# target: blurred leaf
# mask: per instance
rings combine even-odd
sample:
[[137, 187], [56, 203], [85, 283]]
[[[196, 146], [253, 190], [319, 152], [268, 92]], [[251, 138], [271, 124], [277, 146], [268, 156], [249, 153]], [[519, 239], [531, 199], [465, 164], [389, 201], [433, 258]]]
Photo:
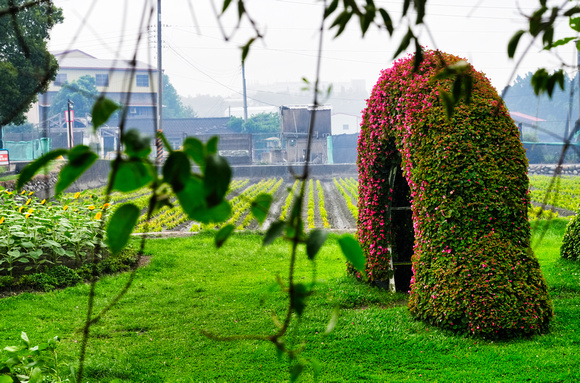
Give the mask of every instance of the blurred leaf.
[[245, 12], [244, 0], [243, 2], [243, 0], [238, 0], [238, 16], [240, 20]]
[[273, 223], [272, 223], [266, 232], [264, 238], [263, 242], [263, 246], [265, 246], [271, 244], [274, 240], [282, 235], [286, 226], [286, 222], [282, 221], [277, 221]]
[[446, 114], [447, 119], [450, 119], [453, 115], [455, 103], [453, 98], [452, 95], [447, 92], [443, 90], [440, 90], [439, 92]]
[[400, 53], [401, 53], [407, 49], [410, 43], [412, 38], [414, 38], [414, 35], [411, 29], [409, 28], [407, 32], [403, 38], [393, 57], [394, 58], [398, 57]]
[[522, 30], [518, 30], [512, 37], [508, 43], [508, 47], [507, 49], [509, 59], [514, 57], [517, 46], [522, 36], [526, 31]]
[[203, 181], [194, 177], [189, 177], [183, 189], [176, 193], [180, 204], [183, 210], [191, 220], [196, 215], [196, 211], [200, 210], [207, 209], [204, 197]]
[[329, 334], [333, 331], [336, 326], [337, 325], [340, 312], [340, 308], [339, 306], [335, 306], [332, 311], [330, 320], [325, 331], [325, 334]]
[[217, 136], [212, 136], [208, 141], [205, 146], [205, 155], [211, 155], [218, 154], [218, 145], [219, 137]]
[[337, 9], [339, 2], [339, 0], [332, 0], [330, 4], [326, 8], [324, 12], [324, 19], [325, 19], [329, 16]]
[[419, 71], [420, 66], [423, 61], [423, 50], [417, 39], [418, 38], [414, 38], [415, 44], [415, 54], [413, 64], [413, 72], [415, 73]]
[[67, 188], [95, 162], [98, 158], [97, 154], [92, 152], [89, 147], [83, 145], [79, 145], [72, 148], [68, 153], [68, 162], [61, 170], [55, 188], [55, 194], [58, 195], [64, 191]]
[[140, 211], [138, 207], [131, 203], [121, 205], [113, 214], [106, 229], [107, 238], [106, 236], [106, 242], [113, 254], [118, 254], [126, 245], [140, 215]]
[[262, 225], [267, 216], [272, 202], [272, 195], [265, 193], [261, 193], [252, 201], [251, 206], [251, 212], [256, 219]]
[[340, 237], [338, 241], [342, 251], [345, 257], [353, 266], [357, 270], [364, 273], [366, 262], [366, 260], [363, 253], [357, 240], [350, 235], [347, 234]]
[[28, 383], [39, 383], [43, 382], [44, 379], [42, 371], [39, 367], [34, 367], [30, 373]]
[[17, 190], [20, 191], [24, 185], [32, 179], [37, 172], [47, 165], [52, 161], [61, 156], [65, 156], [69, 151], [65, 149], [57, 149], [46, 154], [32, 162], [23, 168], [17, 180], [16, 187]]
[[96, 101], [93, 106], [92, 111], [92, 117], [93, 131], [96, 132], [99, 127], [105, 123], [106, 123], [113, 113], [121, 108], [119, 104], [101, 95]]
[[244, 63], [249, 53], [249, 51], [251, 47], [255, 40], [255, 38], [250, 38], [246, 44], [241, 47], [242, 51], [242, 63]]
[[220, 203], [210, 208], [205, 207], [196, 211], [193, 216], [193, 219], [203, 223], [220, 223], [226, 221], [230, 217], [231, 213], [231, 207], [228, 201], [222, 200]]
[[151, 152], [151, 141], [150, 137], [143, 135], [136, 129], [130, 129], [123, 135], [122, 140], [125, 147], [125, 151], [129, 157], [146, 158]]
[[225, 196], [229, 187], [232, 175], [231, 169], [226, 159], [216, 154], [212, 154], [205, 157], [206, 167], [204, 173], [204, 184], [206, 200], [208, 207], [212, 207], [218, 204]]
[[231, 0], [224, 0], [222, 11], [222, 13], [225, 12], [231, 3]]
[[30, 343], [29, 339], [27, 335], [23, 330], [21, 333], [21, 339], [23, 340], [27, 347], [30, 347]]
[[573, 16], [575, 14], [580, 13], [580, 8], [579, 6], [575, 6], [565, 11], [563, 15], [567, 17]]
[[295, 382], [297, 380], [304, 370], [305, 366], [299, 362], [295, 362], [292, 366], [290, 370], [290, 380], [291, 382]]
[[198, 139], [193, 137], [189, 137], [184, 140], [183, 147], [183, 151], [192, 158], [195, 163], [199, 165], [203, 172], [205, 165], [204, 157], [205, 158], [204, 148], [204, 144]]
[[164, 181], [171, 185], [175, 193], [181, 192], [185, 186], [191, 174], [190, 167], [191, 169], [191, 164], [186, 153], [181, 151], [172, 151], [169, 155], [164, 165], [162, 170]]
[[294, 284], [293, 295], [294, 293], [294, 298], [292, 303], [292, 307], [296, 312], [300, 316], [301, 316], [306, 306], [305, 302], [308, 295], [308, 291], [305, 285], [300, 283], [296, 283], [298, 284]]
[[338, 27], [337, 34], [336, 32], [335, 37], [338, 37], [344, 30], [347, 24], [352, 16], [352, 12], [345, 9], [344, 11], [339, 14], [331, 25], [330, 28], [331, 29], [336, 26]]
[[235, 226], [233, 224], [229, 224], [224, 226], [216, 233], [216, 235], [214, 239], [216, 248], [220, 248], [235, 230]]
[[380, 7], [379, 12], [383, 20], [383, 22], [390, 36], [391, 35], [392, 36], [394, 29], [392, 21], [389, 14], [388, 13], [385, 9], [381, 8]]
[[425, 15], [425, 6], [426, 0], [414, 0], [415, 6], [415, 7], [417, 14], [416, 24], [420, 24], [423, 23], [423, 19]]
[[309, 234], [307, 239], [306, 244], [307, 255], [310, 260], [314, 260], [316, 255], [325, 242], [328, 236], [328, 232], [320, 229], [313, 229]]
[[404, 0], [403, 7], [403, 16], [406, 16], [407, 13], [411, 3], [411, 0]]
[[569, 26], [574, 30], [577, 32], [580, 32], [580, 17], [576, 18], [570, 18], [569, 22]]
[[12, 383], [14, 382], [12, 378], [6, 375], [0, 375], [0, 383]]
[[564, 45], [570, 42], [571, 41], [577, 40], [577, 37], [567, 37], [569, 38], [564, 38], [556, 41], [549, 45], [544, 47], [545, 50], [549, 50], [555, 47]]
[[113, 190], [117, 190], [123, 192], [131, 192], [147, 185], [154, 180], [150, 170], [147, 165], [140, 158], [133, 158], [128, 160], [122, 160], [118, 163], [118, 167], [113, 186]]

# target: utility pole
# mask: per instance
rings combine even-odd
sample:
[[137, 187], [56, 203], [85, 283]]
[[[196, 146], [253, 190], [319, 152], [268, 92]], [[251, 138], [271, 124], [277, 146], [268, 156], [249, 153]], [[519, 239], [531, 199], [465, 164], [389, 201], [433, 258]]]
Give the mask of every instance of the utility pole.
[[67, 138], [68, 148], [71, 149], [74, 145], [73, 125], [74, 123], [74, 112], [73, 107], [74, 103], [72, 100], [68, 99], [67, 106], [66, 123], [67, 121]]
[[244, 118], [244, 122], [247, 122], [248, 117], [247, 104], [246, 82], [245, 73], [245, 64], [243, 60], [242, 63], [242, 70], [243, 90], [243, 98]]
[[[162, 132], [162, 103], [163, 81], [162, 58], [162, 35], [161, 12], [161, 0], [158, 0], [157, 5], [157, 59], [158, 81], [157, 104], [156, 108], [157, 110], [157, 132]], [[158, 163], [161, 163], [163, 156], [163, 149], [161, 140], [156, 138], [157, 160]]]

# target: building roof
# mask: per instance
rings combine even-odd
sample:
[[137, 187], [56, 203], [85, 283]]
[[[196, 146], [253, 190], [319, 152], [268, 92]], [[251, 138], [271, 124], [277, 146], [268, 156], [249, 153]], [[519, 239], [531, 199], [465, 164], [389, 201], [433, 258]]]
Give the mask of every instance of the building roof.
[[[186, 135], [190, 136], [201, 135], [210, 135], [233, 134], [237, 133], [226, 126], [230, 119], [229, 117], [215, 117], [213, 118], [196, 118], [174, 119], [163, 119], [162, 126], [163, 133], [167, 136], [181, 136]], [[154, 119], [150, 117], [148, 118], [130, 118], [126, 120], [126, 129], [136, 128], [143, 133], [152, 135], [154, 130]]]
[[[116, 70], [131, 70], [133, 67], [131, 60], [111, 59], [99, 59], [78, 49], [53, 53], [59, 63], [60, 69], [100, 69], [109, 70], [114, 68]], [[136, 60], [135, 65], [135, 70], [146, 70], [157, 71], [157, 67]]]

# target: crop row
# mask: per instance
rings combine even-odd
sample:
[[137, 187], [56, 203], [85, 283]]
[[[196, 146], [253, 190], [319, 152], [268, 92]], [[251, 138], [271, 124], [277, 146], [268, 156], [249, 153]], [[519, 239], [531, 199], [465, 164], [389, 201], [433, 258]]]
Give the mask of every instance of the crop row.
[[358, 209], [356, 205], [355, 205], [358, 202], [358, 198], [354, 198], [355, 202], [355, 204], [352, 202], [353, 199], [350, 194], [346, 191], [341, 182], [334, 178], [333, 180], [336, 187], [339, 192], [343, 197], [346, 203], [349, 210], [355, 219], [355, 220], [358, 219]]

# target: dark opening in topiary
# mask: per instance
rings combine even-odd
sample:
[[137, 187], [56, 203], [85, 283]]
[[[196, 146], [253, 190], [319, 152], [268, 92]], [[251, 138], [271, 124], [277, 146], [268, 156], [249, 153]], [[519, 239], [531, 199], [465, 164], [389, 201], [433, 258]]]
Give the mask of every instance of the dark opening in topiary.
[[[504, 336], [539, 332], [546, 328], [553, 313], [545, 282], [538, 263], [530, 248], [530, 228], [527, 218], [528, 194], [527, 162], [518, 131], [503, 102], [486, 77], [468, 65], [465, 74], [472, 77], [471, 103], [460, 102], [455, 108], [453, 116], [448, 120], [439, 93], [443, 90], [451, 92], [453, 79], [435, 81], [433, 77], [446, 65], [462, 61], [458, 57], [437, 51], [426, 51], [418, 71], [413, 73], [413, 56], [399, 60], [390, 68], [383, 71], [364, 109], [358, 146], [359, 196], [358, 238], [367, 258], [366, 273], [358, 277], [371, 281], [386, 280], [391, 272], [389, 265], [392, 234], [396, 227], [389, 219], [389, 206], [408, 192], [395, 185], [392, 189], [388, 179], [391, 166], [400, 167], [408, 185], [414, 231], [413, 270], [410, 291], [409, 308], [412, 315], [441, 327], [487, 336]], [[413, 229], [397, 231], [397, 241], [413, 241]]]

